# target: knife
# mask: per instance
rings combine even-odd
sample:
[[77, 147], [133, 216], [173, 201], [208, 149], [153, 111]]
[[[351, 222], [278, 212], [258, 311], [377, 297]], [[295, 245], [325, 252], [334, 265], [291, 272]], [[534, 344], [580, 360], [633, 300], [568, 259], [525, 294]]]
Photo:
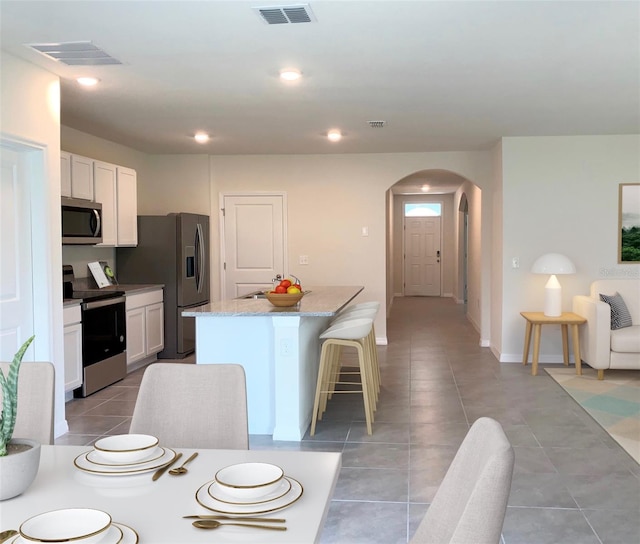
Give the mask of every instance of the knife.
[[287, 521], [284, 519], [259, 517], [241, 516], [210, 515], [189, 515], [187, 516], [183, 516], [184, 519], [200, 519], [205, 520], [209, 519], [216, 520], [228, 520], [249, 521], [270, 522], [279, 523], [283, 523]]
[[161, 468], [156, 471], [153, 476], [152, 479], [154, 481], [156, 480], [161, 476], [174, 464], [181, 458], [182, 454], [183, 453], [178, 453], [174, 459], [170, 462]]

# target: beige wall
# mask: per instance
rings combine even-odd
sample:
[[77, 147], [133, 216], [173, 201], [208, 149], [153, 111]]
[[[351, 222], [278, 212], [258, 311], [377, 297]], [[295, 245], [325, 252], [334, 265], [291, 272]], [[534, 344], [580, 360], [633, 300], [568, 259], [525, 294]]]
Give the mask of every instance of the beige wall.
[[31, 215], [33, 282], [33, 330], [36, 335], [33, 349], [24, 360], [43, 360], [53, 362], [56, 368], [55, 391], [55, 436], [67, 431], [64, 408], [64, 358], [62, 304], [62, 284], [60, 230], [60, 109], [59, 105], [60, 85], [57, 76], [5, 53], [0, 53], [0, 62], [2, 73], [0, 80], [0, 99], [1, 139], [3, 144], [38, 157], [30, 162], [36, 167], [29, 174], [29, 186], [23, 189], [30, 199]]
[[112, 141], [97, 137], [92, 135], [63, 125], [60, 129], [61, 148], [65, 151], [109, 163], [134, 169], [138, 178], [144, 181], [147, 175], [147, 168], [149, 164], [149, 155]]
[[494, 354], [499, 360], [502, 349], [502, 329], [503, 317], [502, 313], [503, 297], [503, 243], [504, 235], [503, 218], [504, 214], [503, 207], [503, 183], [502, 160], [502, 141], [493, 150], [492, 154], [495, 176], [492, 194], [494, 211], [492, 219], [493, 244], [491, 255], [491, 281], [492, 289], [490, 346]]
[[175, 212], [183, 212], [194, 213], [212, 216], [211, 203], [210, 193], [211, 187], [209, 164], [209, 159], [207, 155], [151, 155], [149, 159], [148, 176], [138, 185], [138, 206], [140, 215], [162, 215]]
[[[519, 311], [539, 311], [543, 309], [544, 286], [548, 277], [529, 273], [535, 259], [544, 253], [557, 252], [568, 256], [576, 264], [577, 274], [558, 277], [562, 287], [563, 311], [570, 311], [572, 295], [587, 294], [591, 281], [608, 277], [640, 278], [640, 264], [617, 265], [618, 219], [618, 187], [620, 183], [638, 182], [640, 178], [640, 135], [618, 136], [507, 138], [503, 139], [503, 202], [504, 214], [502, 271], [503, 275], [502, 302], [502, 343], [500, 356], [502, 360], [519, 360], [522, 355], [524, 323]], [[542, 332], [541, 360], [561, 361], [561, 333], [550, 326]], [[520, 269], [511, 268], [511, 257], [520, 257]]]
[[[402, 154], [284, 156], [211, 156], [212, 191], [212, 210], [219, 209], [219, 193], [239, 191], [286, 191], [288, 200], [289, 271], [310, 285], [365, 285], [365, 290], [357, 299], [386, 301], [386, 249], [387, 236], [386, 213], [388, 203], [386, 192], [397, 181], [417, 171], [434, 168], [448, 169], [465, 177], [489, 185], [491, 179], [488, 158], [485, 153], [414, 153]], [[376, 332], [379, 337], [386, 337], [385, 307], [376, 323]], [[301, 266], [297, 264], [299, 254], [309, 255], [309, 266]], [[214, 297], [219, 296], [219, 262], [212, 271], [218, 280]], [[214, 222], [213, 239], [219, 239], [218, 225]], [[360, 230], [365, 226], [369, 228], [369, 236], [363, 237]], [[478, 265], [472, 273], [480, 275], [482, 269]]]

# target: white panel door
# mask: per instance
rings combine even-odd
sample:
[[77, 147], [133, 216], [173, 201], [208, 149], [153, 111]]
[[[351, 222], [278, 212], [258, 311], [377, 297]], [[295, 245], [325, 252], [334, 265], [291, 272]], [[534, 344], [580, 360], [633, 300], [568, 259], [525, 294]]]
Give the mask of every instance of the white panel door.
[[441, 296], [441, 274], [440, 241], [441, 217], [405, 217], [405, 285], [404, 292], [405, 296]]
[[223, 241], [224, 283], [223, 299], [231, 299], [256, 290], [271, 287], [273, 278], [278, 274], [286, 274], [285, 265], [285, 240], [286, 232], [284, 195], [226, 195], [224, 199]]
[[27, 189], [29, 185], [21, 161], [25, 154], [21, 154], [4, 145], [0, 145], [0, 161], [1, 165], [0, 184], [0, 266], [0, 360], [11, 361], [16, 351], [28, 337], [32, 335], [34, 330], [33, 317], [31, 237], [31, 214]]

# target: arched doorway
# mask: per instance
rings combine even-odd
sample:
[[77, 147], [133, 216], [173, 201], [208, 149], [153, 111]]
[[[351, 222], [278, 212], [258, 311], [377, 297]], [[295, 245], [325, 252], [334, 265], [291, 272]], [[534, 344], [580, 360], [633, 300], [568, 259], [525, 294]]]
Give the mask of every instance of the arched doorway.
[[[480, 333], [481, 314], [479, 301], [481, 294], [481, 208], [481, 189], [470, 180], [452, 171], [432, 169], [416, 172], [399, 180], [389, 188], [387, 195], [387, 275], [387, 299], [392, 302], [395, 296], [411, 296], [405, 290], [405, 280], [404, 207], [407, 202], [440, 202], [442, 206], [442, 229], [441, 242], [442, 278], [440, 297], [451, 297], [459, 304], [465, 304], [469, 318]], [[471, 300], [475, 301], [473, 307], [467, 303]]]

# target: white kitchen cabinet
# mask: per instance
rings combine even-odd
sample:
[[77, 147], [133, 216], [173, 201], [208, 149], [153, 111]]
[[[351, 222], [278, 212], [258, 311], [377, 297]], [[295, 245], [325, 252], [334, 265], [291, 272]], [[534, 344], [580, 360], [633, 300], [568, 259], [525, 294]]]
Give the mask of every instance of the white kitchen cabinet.
[[99, 246], [115, 247], [120, 246], [137, 246], [137, 187], [135, 170], [99, 161], [94, 161], [94, 175], [95, 201], [102, 203], [102, 226], [103, 241]]
[[63, 309], [64, 337], [64, 373], [65, 393], [74, 390], [82, 385], [82, 335], [81, 310], [79, 305], [66, 307]]
[[72, 196], [71, 179], [71, 154], [67, 152], [61, 151], [61, 196], [70, 198]]
[[[145, 310], [144, 306], [132, 309], [126, 309], [126, 323], [127, 339], [126, 344], [127, 348], [127, 365], [143, 360], [146, 356], [146, 339]], [[128, 302], [133, 296], [126, 296]]]
[[117, 177], [117, 246], [136, 246], [138, 241], [137, 234], [137, 180], [136, 171], [132, 169], [118, 166], [116, 171]]
[[116, 201], [117, 195], [116, 170], [116, 166], [111, 164], [98, 161], [94, 161], [94, 191], [95, 201], [101, 203], [102, 207], [102, 234], [103, 242], [97, 246], [117, 246], [117, 208]]
[[147, 345], [146, 347], [147, 355], [158, 353], [164, 349], [164, 305], [162, 301], [145, 307], [145, 315], [146, 335]]
[[93, 201], [94, 195], [93, 160], [89, 158], [73, 154], [71, 156], [71, 197]]
[[158, 353], [164, 349], [164, 315], [163, 292], [162, 288], [137, 294], [126, 294], [127, 351], [127, 362], [128, 370], [132, 370], [156, 359]]

